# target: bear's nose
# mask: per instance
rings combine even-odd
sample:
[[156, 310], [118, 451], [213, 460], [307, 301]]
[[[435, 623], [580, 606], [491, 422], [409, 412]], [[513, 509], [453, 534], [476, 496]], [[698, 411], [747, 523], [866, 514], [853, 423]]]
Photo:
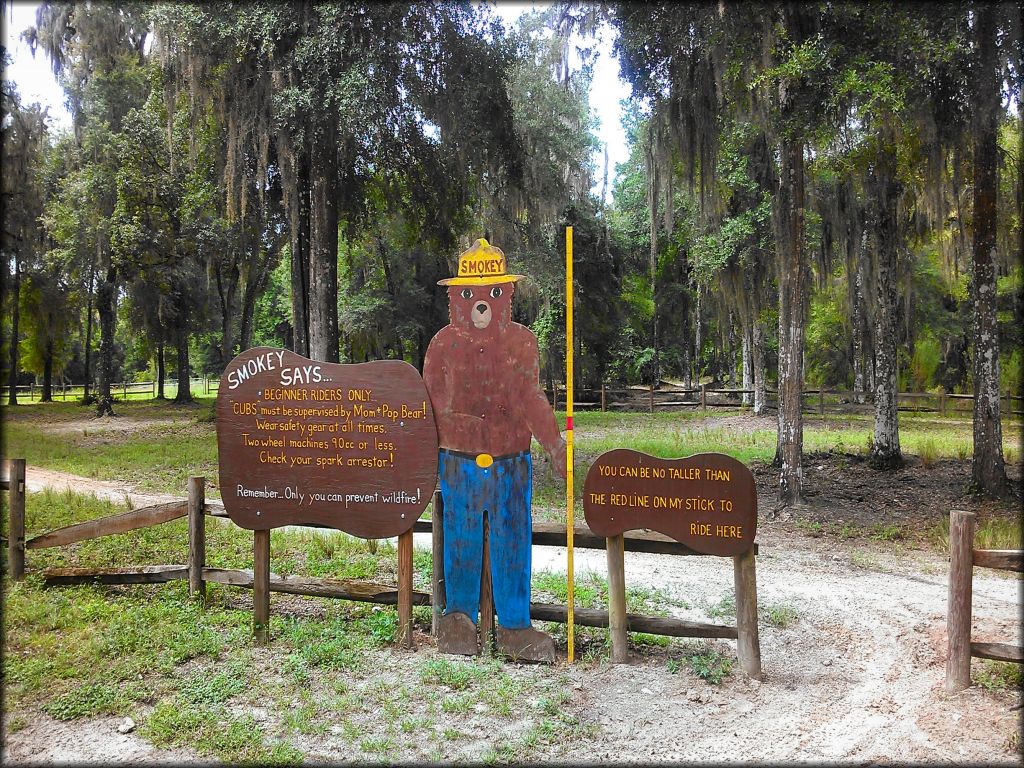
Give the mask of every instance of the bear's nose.
[[477, 305], [476, 310], [479, 314], [483, 314], [487, 311], [488, 307], [485, 303], [481, 303]]

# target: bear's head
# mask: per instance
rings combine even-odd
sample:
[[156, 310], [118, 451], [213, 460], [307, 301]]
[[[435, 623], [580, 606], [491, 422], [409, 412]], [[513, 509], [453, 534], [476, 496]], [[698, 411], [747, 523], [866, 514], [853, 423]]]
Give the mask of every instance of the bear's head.
[[514, 283], [508, 282], [503, 284], [459, 285], [448, 286], [450, 323], [475, 335], [495, 336], [511, 323], [511, 302], [514, 291]]

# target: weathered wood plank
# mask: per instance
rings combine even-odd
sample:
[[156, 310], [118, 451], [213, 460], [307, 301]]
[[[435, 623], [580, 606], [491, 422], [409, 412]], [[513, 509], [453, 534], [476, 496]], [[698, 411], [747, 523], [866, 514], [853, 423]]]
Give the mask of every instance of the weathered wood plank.
[[24, 578], [26, 545], [25, 536], [25, 521], [26, 499], [25, 484], [26, 460], [22, 458], [8, 460], [7, 465], [9, 480], [8, 516], [8, 573], [11, 581], [20, 581]]
[[228, 518], [228, 515], [222, 503], [213, 501], [205, 501], [204, 514], [215, 517]]
[[[290, 576], [270, 574], [268, 591], [308, 596], [344, 599], [382, 604], [396, 605], [398, 601], [398, 587], [359, 580], [344, 580]], [[253, 585], [253, 573], [249, 570], [203, 568], [203, 577], [205, 581], [251, 589]], [[416, 605], [430, 605], [430, 594], [413, 590], [411, 596], [411, 604]]]
[[984, 567], [1001, 570], [1024, 572], [1024, 550], [997, 550], [975, 549], [973, 553], [973, 566]]
[[734, 580], [738, 639], [737, 653], [741, 666], [749, 678], [762, 680], [762, 670], [759, 637], [756, 576], [756, 559], [753, 553], [749, 551], [734, 557]]
[[[611, 638], [613, 663], [626, 663], [628, 659], [627, 620], [624, 562], [623, 534], [607, 538], [606, 554], [608, 586], [608, 624]], [[576, 618], [574, 609], [574, 622]]]
[[187, 514], [187, 501], [183, 500], [149, 506], [69, 526], [37, 536], [27, 542], [26, 547], [30, 549], [37, 549], [62, 546], [102, 536], [118, 534], [167, 522], [183, 517]]
[[205, 477], [191, 476], [188, 482], [188, 504], [187, 513], [188, 517], [189, 569], [189, 594], [205, 602], [206, 596], [205, 584], [202, 579], [202, 569], [205, 563], [205, 518], [203, 512], [205, 504]]
[[970, 642], [970, 652], [971, 656], [993, 660], [1020, 663], [1024, 663], [1024, 647], [1010, 644], [997, 643]]
[[[737, 628], [732, 626], [710, 624], [689, 621], [671, 617], [651, 617], [627, 613], [626, 618], [628, 631], [641, 632], [678, 637], [707, 637], [737, 639]], [[566, 605], [530, 603], [530, 619], [566, 623], [568, 610]], [[574, 624], [583, 626], [608, 627], [608, 612], [601, 609], [574, 608]]]
[[159, 583], [188, 578], [188, 566], [177, 564], [112, 568], [66, 568], [45, 570], [43, 574], [45, 587], [66, 586], [93, 583], [115, 585]]
[[431, 525], [432, 541], [432, 590], [438, 599], [432, 601], [432, 621], [431, 634], [436, 637], [437, 633], [437, 626], [444, 609], [446, 601], [443, 561], [444, 542], [443, 529], [443, 501], [440, 492], [436, 491], [433, 496], [431, 519], [437, 525]]
[[[624, 534], [624, 551], [687, 556], [708, 556], [703, 553], [697, 552], [665, 535], [652, 531], [629, 531]], [[533, 526], [532, 541], [533, 546], [566, 546], [566, 530], [564, 524], [535, 522]], [[606, 549], [606, 539], [593, 533], [587, 526], [576, 526], [574, 530], [574, 548]], [[413, 528], [414, 532], [429, 533], [433, 530], [431, 520], [417, 520]], [[755, 541], [751, 550], [756, 556], [759, 547]]]
[[399, 646], [407, 649], [412, 647], [412, 603], [413, 581], [413, 534], [411, 530], [398, 535], [398, 596]]
[[950, 566], [948, 588], [947, 629], [947, 654], [945, 687], [947, 692], [954, 693], [969, 687], [971, 682], [970, 675], [972, 595], [973, 568], [972, 563], [972, 545], [975, 531], [976, 515], [968, 511], [952, 510], [950, 514]]
[[269, 642], [269, 620], [270, 616], [269, 595], [270, 557], [270, 529], [253, 530], [254, 537], [253, 598], [253, 631], [256, 644], [264, 645]]

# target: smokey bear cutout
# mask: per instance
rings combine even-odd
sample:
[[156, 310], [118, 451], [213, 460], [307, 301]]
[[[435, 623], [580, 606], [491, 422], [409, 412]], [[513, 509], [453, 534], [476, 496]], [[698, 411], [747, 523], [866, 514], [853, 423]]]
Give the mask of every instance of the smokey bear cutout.
[[515, 659], [550, 663], [556, 658], [552, 637], [531, 627], [529, 615], [532, 535], [531, 511], [532, 479], [531, 437], [535, 437], [551, 456], [554, 472], [566, 477], [565, 445], [551, 407], [539, 383], [539, 357], [537, 339], [529, 329], [510, 320], [514, 285], [522, 276], [507, 273], [503, 252], [482, 238], [459, 257], [458, 276], [438, 282], [448, 287], [450, 323], [435, 335], [426, 352], [423, 375], [435, 417], [439, 440], [439, 475], [443, 504], [445, 611], [438, 624], [437, 641], [441, 652], [470, 655], [480, 653], [477, 635], [485, 516], [487, 521], [493, 595], [497, 615], [496, 642], [500, 653]]

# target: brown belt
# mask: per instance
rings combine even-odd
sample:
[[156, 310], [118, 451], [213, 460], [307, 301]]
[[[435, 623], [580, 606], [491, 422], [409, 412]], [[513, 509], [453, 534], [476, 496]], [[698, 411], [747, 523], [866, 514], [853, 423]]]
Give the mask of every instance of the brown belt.
[[487, 468], [496, 461], [521, 457], [531, 454], [529, 450], [523, 450], [518, 452], [497, 456], [493, 456], [486, 453], [470, 453], [447, 448], [441, 448], [440, 450], [450, 455], [474, 460], [477, 465], [482, 468]]

